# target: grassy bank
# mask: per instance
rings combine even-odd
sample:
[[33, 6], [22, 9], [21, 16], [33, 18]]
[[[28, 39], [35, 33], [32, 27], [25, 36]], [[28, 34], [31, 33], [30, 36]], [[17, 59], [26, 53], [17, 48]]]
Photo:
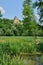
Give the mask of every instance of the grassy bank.
[[[0, 37], [0, 64], [3, 65], [25, 65], [22, 59], [21, 61], [19, 58], [20, 53], [36, 53], [38, 48], [40, 51], [39, 52], [43, 52], [43, 43], [43, 37], [40, 37], [38, 38], [42, 43], [41, 42], [42, 45], [37, 46], [39, 47], [36, 46], [34, 37]], [[32, 60], [32, 62], [33, 62], [33, 61]], [[30, 63], [31, 63], [31, 62], [30, 61]], [[26, 63], [26, 65], [27, 65], [27, 64]], [[42, 51], [41, 51], [41, 50], [42, 50]]]
[[[0, 49], [4, 49], [2, 51], [7, 53], [11, 53], [11, 52], [15, 54], [20, 54], [22, 52], [29, 53], [33, 52], [31, 53], [36, 52], [37, 52], [37, 46], [36, 46], [34, 37], [0, 37]], [[38, 38], [43, 45], [43, 37], [38, 37]], [[40, 50], [42, 48], [41, 46]], [[40, 46], [40, 45], [39, 44], [39, 46]], [[42, 49], [42, 51], [43, 51], [43, 50]]]

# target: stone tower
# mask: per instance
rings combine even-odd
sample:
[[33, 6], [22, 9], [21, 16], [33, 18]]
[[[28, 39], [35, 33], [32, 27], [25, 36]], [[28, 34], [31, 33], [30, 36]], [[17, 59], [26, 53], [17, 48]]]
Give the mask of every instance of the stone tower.
[[19, 24], [22, 25], [24, 23], [22, 22], [15, 16], [14, 19], [14, 23], [12, 23], [17, 25]]
[[19, 20], [15, 15], [14, 20], [14, 24], [20, 24], [20, 21]]

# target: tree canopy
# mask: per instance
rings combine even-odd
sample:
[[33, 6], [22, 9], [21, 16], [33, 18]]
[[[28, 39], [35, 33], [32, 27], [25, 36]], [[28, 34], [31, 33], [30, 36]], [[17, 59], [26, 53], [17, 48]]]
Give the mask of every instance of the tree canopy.
[[[16, 24], [15, 25], [14, 20], [9, 19], [5, 18], [1, 18], [3, 15], [1, 13], [1, 9], [0, 11], [0, 36], [38, 36], [36, 35], [41, 36], [43, 36], [43, 27], [38, 24], [37, 24], [34, 13], [33, 8], [32, 4], [33, 6], [34, 4], [34, 7], [37, 7], [38, 12], [40, 16], [40, 17], [39, 21], [42, 22], [43, 22], [43, 6], [42, 8], [43, 4], [42, 5], [43, 1], [41, 0], [37, 0], [36, 3], [35, 1], [33, 5], [32, 2], [31, 0], [24, 0], [23, 5], [23, 11], [22, 9], [23, 19], [18, 21], [21, 21], [19, 22], [21, 23]], [[17, 23], [18, 18], [16, 21], [16, 22]]]
[[40, 18], [39, 19], [40, 23], [43, 23], [43, 0], [35, 0], [35, 2], [33, 4], [34, 8], [38, 7], [37, 8], [38, 14]]

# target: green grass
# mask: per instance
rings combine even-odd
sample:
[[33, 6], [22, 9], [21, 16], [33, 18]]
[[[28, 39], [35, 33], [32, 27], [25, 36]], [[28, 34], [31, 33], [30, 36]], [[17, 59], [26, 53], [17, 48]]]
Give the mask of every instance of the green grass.
[[[30, 52], [36, 52], [35, 39], [35, 38], [31, 36], [31, 37], [26, 36], [28, 37], [23, 36], [25, 37], [21, 36], [21, 37], [16, 36], [18, 37], [13, 36], [12, 38], [12, 36], [10, 37], [2, 36], [4, 37], [0, 37], [0, 45], [3, 45], [3, 49], [7, 47], [9, 47], [7, 49], [11, 52], [11, 50], [15, 53], [18, 53], [16, 54], [23, 52], [27, 52], [25, 53]], [[39, 39], [42, 44], [43, 42], [43, 37], [37, 37], [37, 39]], [[9, 50], [9, 49], [10, 49], [10, 50]]]
[[[21, 52], [24, 53], [33, 53], [37, 52], [37, 46], [35, 46], [35, 38], [33, 37], [27, 37], [29, 36], [25, 37], [18, 37], [12, 36], [14, 37], [10, 37], [2, 36], [4, 37], [0, 37], [0, 65], [25, 65], [23, 62], [23, 60], [18, 59]], [[38, 37], [39, 40], [43, 43], [43, 37]], [[40, 47], [38, 48], [41, 49], [42, 49], [42, 52], [43, 50], [42, 47], [43, 49], [43, 45]], [[30, 61], [30, 63], [31, 63], [31, 62]], [[29, 64], [28, 63], [28, 65], [29, 65]]]
[[[11, 37], [13, 36], [9, 37], [4, 36], [0, 37], [0, 42], [2, 43], [6, 42], [13, 43], [17, 42], [22, 43], [26, 43], [24, 42], [29, 43], [34, 43], [35, 39], [35, 38], [31, 36], [32, 37], [25, 36], [27, 37], [23, 36], [25, 37], [21, 36], [21, 37], [16, 36], [18, 37], [15, 36]], [[43, 37], [38, 37], [38, 38], [42, 43], [43, 41]]]
[[[18, 37], [13, 36], [12, 38], [12, 36], [10, 37], [2, 36], [4, 37], [0, 37], [0, 48], [4, 54], [5, 53], [9, 53], [10, 55], [11, 51], [14, 55], [15, 53], [16, 55], [22, 53], [20, 52], [25, 53], [32, 53], [37, 52], [37, 49], [40, 49], [38, 50], [43, 52], [43, 37], [37, 37], [37, 39], [39, 39], [42, 44], [41, 43], [38, 47], [35, 43], [35, 38], [31, 36], [31, 37], [26, 36], [28, 37], [23, 36], [25, 37], [21, 36], [21, 37], [16, 36]], [[2, 49], [3, 49], [4, 50], [2, 50]]]

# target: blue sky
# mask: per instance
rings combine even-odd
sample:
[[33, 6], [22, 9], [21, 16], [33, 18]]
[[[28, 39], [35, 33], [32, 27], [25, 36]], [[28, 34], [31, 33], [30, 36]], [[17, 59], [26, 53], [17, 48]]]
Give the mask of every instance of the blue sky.
[[[2, 16], [5, 18], [11, 18], [12, 19], [16, 16], [20, 19], [22, 19], [22, 12], [23, 6], [22, 8], [23, 2], [23, 0], [0, 0], [0, 7], [3, 7], [5, 11], [5, 14]], [[33, 1], [34, 1], [35, 0], [33, 0]]]

